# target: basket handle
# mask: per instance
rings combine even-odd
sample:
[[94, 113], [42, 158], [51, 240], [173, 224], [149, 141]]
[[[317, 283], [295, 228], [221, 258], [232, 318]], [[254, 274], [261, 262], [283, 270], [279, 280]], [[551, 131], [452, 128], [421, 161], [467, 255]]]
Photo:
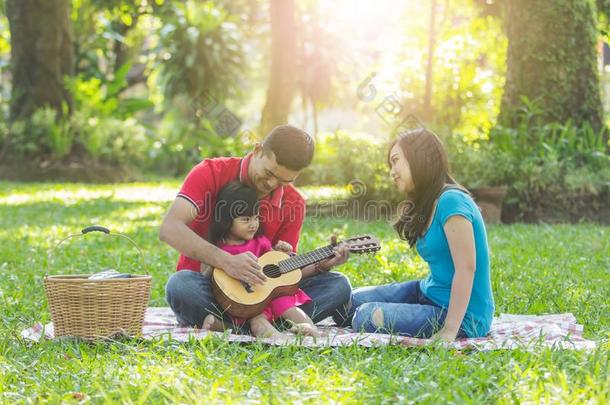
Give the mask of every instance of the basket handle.
[[81, 233], [84, 234], [85, 234], [96, 231], [105, 233], [106, 234], [110, 234], [110, 230], [108, 228], [100, 226], [89, 226], [89, 227], [82, 229]]
[[129, 241], [138, 252], [142, 262], [145, 274], [149, 274], [146, 263], [143, 253], [136, 243], [132, 239], [125, 235], [118, 233], [111, 233], [107, 227], [99, 226], [90, 226], [82, 229], [80, 234], [72, 234], [59, 241], [48, 253], [47, 268], [46, 275], [48, 275], [50, 267], [51, 262], [54, 254], [60, 245], [72, 238], [78, 237], [82, 237], [89, 233], [94, 232], [101, 232], [109, 236], [121, 237]]

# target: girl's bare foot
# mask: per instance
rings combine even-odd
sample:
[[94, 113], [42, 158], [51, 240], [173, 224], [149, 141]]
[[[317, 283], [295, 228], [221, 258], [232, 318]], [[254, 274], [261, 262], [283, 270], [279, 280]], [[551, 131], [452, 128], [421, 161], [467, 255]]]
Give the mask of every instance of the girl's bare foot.
[[280, 332], [262, 315], [258, 315], [250, 320], [250, 328], [254, 336], [264, 338], [273, 338], [282, 336]]
[[294, 333], [306, 335], [308, 336], [319, 337], [320, 333], [317, 328], [313, 323], [310, 317], [303, 311], [297, 307], [291, 307], [286, 310], [282, 315], [284, 319], [292, 324], [290, 331]]
[[319, 331], [317, 327], [314, 325], [307, 323], [295, 323], [290, 329], [290, 331], [294, 333], [301, 334], [314, 337], [319, 337], [321, 336]]
[[224, 331], [224, 324], [221, 319], [218, 318], [211, 314], [210, 314], [208, 315], [207, 315], [203, 322], [202, 329], [207, 330], [220, 332]]

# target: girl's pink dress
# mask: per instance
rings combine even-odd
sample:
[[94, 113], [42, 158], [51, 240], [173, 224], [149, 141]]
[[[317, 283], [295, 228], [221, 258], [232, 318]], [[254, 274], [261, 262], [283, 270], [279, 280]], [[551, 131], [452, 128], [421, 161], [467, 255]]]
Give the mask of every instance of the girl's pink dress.
[[[311, 298], [299, 288], [296, 294], [287, 296], [283, 296], [273, 299], [263, 311], [263, 315], [272, 323], [284, 313], [289, 308], [302, 305], [311, 301]], [[251, 240], [239, 245], [229, 245], [221, 242], [217, 247], [233, 255], [235, 255], [246, 252], [251, 252], [257, 257], [261, 256], [272, 249], [272, 245], [270, 241], [266, 236], [260, 235]], [[246, 322], [246, 319], [233, 317], [231, 318], [236, 324], [240, 325]]]

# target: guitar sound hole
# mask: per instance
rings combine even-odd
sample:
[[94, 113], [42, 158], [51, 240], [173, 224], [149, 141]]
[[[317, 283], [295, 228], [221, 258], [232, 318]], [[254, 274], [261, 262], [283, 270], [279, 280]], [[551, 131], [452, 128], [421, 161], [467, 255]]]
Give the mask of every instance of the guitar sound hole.
[[282, 274], [278, 265], [274, 264], [268, 264], [263, 267], [263, 273], [268, 277], [272, 278], [276, 278], [280, 276]]

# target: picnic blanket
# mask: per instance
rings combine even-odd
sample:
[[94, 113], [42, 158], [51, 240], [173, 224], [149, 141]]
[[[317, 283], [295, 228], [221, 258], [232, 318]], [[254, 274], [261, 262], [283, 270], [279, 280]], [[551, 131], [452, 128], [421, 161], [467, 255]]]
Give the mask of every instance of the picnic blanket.
[[[372, 347], [390, 344], [411, 347], [423, 346], [430, 343], [429, 339], [424, 339], [376, 333], [358, 333], [348, 328], [341, 328], [334, 326], [329, 318], [318, 325], [323, 336], [318, 338], [299, 336], [289, 333], [283, 333], [281, 338], [268, 338], [262, 339], [247, 335], [235, 334], [228, 332], [214, 332], [178, 326], [176, 319], [171, 309], [164, 307], [152, 307], [147, 309], [144, 321], [142, 338], [146, 340], [167, 339], [182, 341], [205, 338], [209, 335], [215, 335], [232, 342], [246, 343], [253, 342], [260, 342], [271, 345], [296, 345], [308, 347], [328, 346], [333, 347], [356, 344], [361, 346]], [[483, 350], [511, 349], [518, 348], [531, 349], [543, 347], [577, 350], [596, 348], [596, 342], [582, 338], [583, 326], [576, 323], [575, 317], [570, 313], [564, 314], [538, 315], [516, 315], [504, 314], [494, 318], [490, 334], [486, 337], [459, 339], [447, 346], [461, 350], [468, 349]], [[39, 323], [25, 330], [21, 334], [24, 339], [35, 341], [54, 338], [52, 323], [45, 325]]]

